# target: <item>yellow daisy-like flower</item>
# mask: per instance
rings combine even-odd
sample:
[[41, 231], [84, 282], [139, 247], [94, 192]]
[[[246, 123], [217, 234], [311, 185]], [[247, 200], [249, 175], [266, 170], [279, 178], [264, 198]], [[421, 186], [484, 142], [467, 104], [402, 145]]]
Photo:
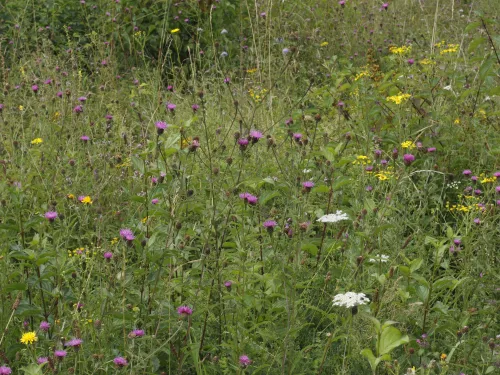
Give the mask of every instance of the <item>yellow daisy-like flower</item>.
[[35, 332], [27, 332], [23, 334], [20, 340], [20, 342], [26, 345], [33, 344], [34, 342], [38, 341], [38, 337], [37, 337]]
[[147, 221], [148, 219], [148, 216], [144, 217], [141, 221], [143, 223], [144, 225]]
[[445, 361], [447, 357], [448, 356], [444, 353], [442, 353], [440, 357], [441, 361]]
[[20, 110], [18, 111], [23, 111], [24, 110], [24, 106], [20, 105], [19, 105], [18, 109]]
[[330, 44], [326, 41], [323, 42], [319, 45], [322, 47], [328, 46], [326, 45]]
[[116, 237], [114, 238], [110, 241], [111, 245], [116, 245], [114, 244], [118, 243], [119, 239]]
[[402, 148], [406, 148], [411, 149], [417, 148], [416, 147], [413, 141], [406, 141], [402, 143], [401, 144]]
[[460, 124], [460, 120], [461, 119], [457, 118], [454, 120], [454, 124]]
[[400, 46], [402, 47], [391, 46], [389, 49], [390, 52], [394, 54], [401, 55], [402, 55], [406, 54], [410, 52], [412, 48], [411, 46]]
[[43, 139], [41, 138], [36, 138], [32, 140], [31, 143], [33, 145], [35, 145], [43, 143]]
[[174, 29], [172, 29], [171, 32], [173, 34], [178, 32], [181, 30], [178, 28]]
[[252, 69], [247, 69], [246, 73], [247, 71], [247, 73], [252, 74], [256, 72], [257, 72], [257, 68], [250, 68]]
[[494, 177], [486, 177], [480, 181], [483, 184], [488, 183], [492, 183], [496, 181], [496, 178]]
[[93, 202], [90, 196], [85, 196], [81, 201], [81, 203], [86, 204], [92, 204]]
[[398, 95], [390, 96], [386, 98], [387, 101], [391, 101], [398, 105], [410, 98], [412, 96], [409, 94], [404, 94], [400, 92]]

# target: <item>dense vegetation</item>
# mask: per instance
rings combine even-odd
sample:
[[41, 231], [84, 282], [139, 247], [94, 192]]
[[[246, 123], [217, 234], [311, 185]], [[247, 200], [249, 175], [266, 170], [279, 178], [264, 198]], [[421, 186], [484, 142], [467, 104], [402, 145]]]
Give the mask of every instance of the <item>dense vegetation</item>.
[[0, 328], [0, 374], [340, 374], [417, 374], [480, 375], [500, 372], [500, 238], [499, 3], [493, 0], [465, 1], [304, 1], [254, 2], [230, 0], [211, 1], [63, 0], [28, 2], [15, 0], [1, 5], [0, 194]]

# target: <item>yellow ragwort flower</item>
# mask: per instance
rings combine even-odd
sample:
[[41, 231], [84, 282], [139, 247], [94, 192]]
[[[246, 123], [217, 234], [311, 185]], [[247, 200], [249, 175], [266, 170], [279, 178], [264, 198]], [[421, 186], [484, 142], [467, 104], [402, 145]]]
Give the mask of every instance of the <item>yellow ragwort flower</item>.
[[70, 193], [71, 194], [67, 194], [67, 198], [70, 199], [75, 199], [75, 196], [74, 195]]
[[43, 143], [43, 139], [41, 138], [36, 138], [32, 140], [31, 143], [33, 145], [35, 145]]
[[171, 32], [173, 34], [178, 32], [181, 30], [178, 28], [174, 28], [176, 29], [172, 29]]
[[445, 361], [447, 357], [448, 356], [444, 353], [442, 353], [440, 357], [441, 361]]
[[460, 120], [461, 119], [457, 118], [454, 120], [454, 124], [460, 124]]
[[323, 42], [319, 45], [322, 47], [328, 46], [326, 45], [330, 44], [326, 41]]
[[390, 96], [386, 98], [387, 101], [391, 101], [398, 105], [410, 98], [412, 96], [409, 94], [404, 94], [400, 92], [398, 95]]
[[412, 149], [416, 148], [416, 147], [413, 141], [406, 141], [402, 143], [401, 142], [401, 147], [404, 148]]
[[93, 202], [90, 196], [85, 196], [81, 201], [81, 203], [86, 204], [92, 204]]
[[21, 336], [20, 342], [26, 345], [32, 344], [37, 341], [38, 341], [38, 337], [37, 337], [35, 332], [25, 332], [27, 333], [23, 333], [22, 338]]
[[411, 46], [400, 46], [402, 47], [391, 46], [389, 49], [390, 52], [394, 54], [401, 55], [402, 55], [406, 54], [410, 52], [412, 48]]

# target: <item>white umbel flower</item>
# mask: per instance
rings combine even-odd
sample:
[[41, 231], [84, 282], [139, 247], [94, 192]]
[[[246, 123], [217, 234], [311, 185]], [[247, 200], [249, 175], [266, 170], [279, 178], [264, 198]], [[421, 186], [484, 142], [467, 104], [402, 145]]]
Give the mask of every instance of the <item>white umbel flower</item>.
[[369, 259], [369, 262], [372, 263], [376, 263], [380, 262], [384, 263], [388, 262], [389, 258], [389, 256], [387, 255], [381, 254], [376, 256], [373, 258]]
[[348, 308], [357, 307], [355, 306], [363, 305], [370, 301], [364, 293], [348, 292], [344, 294], [338, 294], [334, 297], [333, 302], [333, 306], [342, 306]]
[[340, 210], [337, 210], [336, 213], [335, 213], [324, 215], [317, 220], [318, 222], [329, 223], [334, 223], [345, 220], [349, 220], [349, 219], [348, 215]]

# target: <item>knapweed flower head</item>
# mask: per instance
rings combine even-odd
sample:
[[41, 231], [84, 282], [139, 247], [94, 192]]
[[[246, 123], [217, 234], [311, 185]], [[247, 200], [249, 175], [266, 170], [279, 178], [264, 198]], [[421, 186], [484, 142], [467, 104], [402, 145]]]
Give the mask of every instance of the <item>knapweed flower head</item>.
[[314, 182], [310, 181], [306, 181], [302, 183], [302, 185], [304, 189], [305, 192], [310, 192], [313, 187], [315, 186]]
[[247, 203], [253, 205], [254, 205], [257, 203], [258, 199], [257, 197], [249, 193], [245, 192], [246, 193], [240, 193], [239, 196], [242, 199]]
[[82, 105], [78, 105], [73, 108], [73, 112], [77, 113], [78, 114], [83, 112], [83, 107]]
[[44, 217], [51, 222], [55, 222], [54, 221], [58, 216], [57, 212], [53, 211], [49, 211], [44, 214]]
[[259, 131], [255, 130], [251, 130], [253, 131], [250, 131], [249, 135], [253, 143], [259, 142], [257, 141], [263, 137], [263, 134]]
[[329, 223], [335, 223], [340, 221], [349, 220], [349, 218], [347, 214], [340, 210], [337, 210], [336, 213], [328, 214], [324, 215], [317, 220], [318, 222]]
[[47, 332], [50, 328], [50, 323], [46, 321], [42, 321], [39, 326], [41, 331]]
[[12, 374], [12, 370], [9, 367], [5, 366], [1, 366], [0, 369], [0, 375], [8, 375]]
[[181, 316], [188, 316], [192, 315], [193, 311], [190, 307], [186, 305], [182, 305], [177, 308], [177, 313]]
[[292, 138], [293, 136], [293, 139], [297, 142], [301, 140], [303, 136], [301, 133], [293, 133]]
[[86, 143], [87, 142], [90, 140], [90, 137], [86, 135], [82, 135], [80, 138], [80, 140], [81, 140]]
[[123, 367], [128, 365], [128, 363], [126, 359], [122, 357], [115, 357], [113, 361], [116, 366], [119, 367]]
[[173, 103], [167, 103], [166, 106], [167, 110], [171, 112], [174, 112], [176, 108], [176, 105]]
[[404, 164], [408, 166], [412, 164], [415, 160], [415, 156], [411, 154], [404, 154], [403, 159]]
[[165, 122], [161, 121], [157, 121], [155, 124], [155, 127], [156, 125], [158, 135], [159, 135], [163, 134], [166, 129], [168, 128], [168, 124]]
[[88, 97], [82, 96], [78, 98], [78, 101], [83, 103], [84, 102], [88, 99], [86, 98]]
[[48, 362], [48, 358], [46, 357], [39, 357], [37, 360], [37, 364], [39, 364], [40, 365]]
[[193, 104], [191, 107], [194, 113], [196, 113], [199, 108], [199, 105], [197, 104]]
[[32, 85], [31, 88], [33, 92], [37, 93], [39, 89], [38, 85], [34, 84], [36, 85]]
[[241, 355], [239, 358], [239, 362], [241, 366], [245, 367], [249, 366], [252, 362], [247, 355]]
[[277, 226], [277, 222], [273, 220], [268, 220], [263, 223], [263, 226], [268, 229], [269, 228], [273, 228]]
[[151, 202], [154, 206], [155, 205], [159, 203], [159, 199], [155, 198], [151, 200]]
[[464, 176], [470, 176], [472, 173], [472, 171], [468, 169], [467, 169], [462, 172]]
[[83, 342], [83, 340], [78, 338], [75, 338], [70, 340], [65, 343], [65, 346], [70, 347], [79, 348]]
[[23, 334], [20, 340], [20, 342], [26, 345], [33, 344], [34, 342], [38, 341], [38, 337], [37, 337], [35, 332], [27, 332]]
[[130, 338], [143, 337], [145, 335], [145, 331], [140, 329], [136, 329], [132, 331], [131, 331], [128, 336]]
[[348, 292], [344, 294], [338, 294], [334, 297], [333, 302], [333, 306], [339, 306], [343, 307], [350, 308], [365, 304], [370, 301], [364, 293]]
[[66, 358], [67, 352], [64, 350], [56, 350], [54, 353], [55, 357], [59, 358], [60, 359], [64, 358], [65, 356]]

